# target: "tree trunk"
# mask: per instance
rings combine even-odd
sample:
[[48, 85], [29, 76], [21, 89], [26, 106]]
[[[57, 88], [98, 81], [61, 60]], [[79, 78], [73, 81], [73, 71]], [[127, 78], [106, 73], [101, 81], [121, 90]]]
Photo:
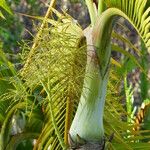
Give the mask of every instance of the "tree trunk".
[[81, 146], [79, 146], [76, 148], [72, 148], [69, 150], [104, 150], [105, 145], [103, 144], [89, 143], [86, 144]]

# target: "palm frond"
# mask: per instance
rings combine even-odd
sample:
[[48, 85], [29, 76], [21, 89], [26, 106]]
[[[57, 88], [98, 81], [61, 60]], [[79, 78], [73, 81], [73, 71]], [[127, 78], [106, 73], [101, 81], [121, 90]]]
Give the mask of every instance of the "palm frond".
[[143, 40], [145, 44], [148, 49], [150, 48], [150, 32], [149, 34], [150, 26], [150, 20], [149, 16], [150, 10], [150, 5], [148, 0], [105, 0], [105, 1], [109, 8], [117, 8], [122, 11], [125, 15], [123, 17], [129, 21], [133, 26], [136, 30]]
[[[39, 134], [38, 133], [34, 133], [28, 132], [30, 133], [20, 133], [11, 137], [11, 139], [7, 145], [6, 150], [16, 150], [18, 146], [21, 142], [22, 141], [32, 139], [36, 139], [37, 138]], [[30, 148], [29, 146], [28, 148]]]
[[[0, 7], [1, 7], [10, 14], [12, 15], [12, 11], [11, 10], [8, 6], [5, 0], [1, 0]], [[5, 18], [2, 13], [0, 10], [0, 17]]]
[[64, 23], [62, 24], [58, 21], [56, 26], [51, 26], [51, 28], [45, 28], [39, 40], [38, 45], [34, 51], [34, 56], [33, 54], [31, 58], [30, 65], [26, 69], [22, 78], [25, 82], [24, 84], [28, 86], [29, 90], [33, 92], [39, 90], [39, 96], [41, 96], [41, 101], [38, 102], [42, 104], [42, 110], [45, 116], [43, 129], [35, 145], [34, 149], [46, 149], [50, 146], [50, 149], [60, 149], [65, 147], [68, 143], [68, 134], [73, 117], [73, 113], [74, 114], [81, 94], [84, 75], [86, 60], [85, 40], [82, 36], [82, 31], [80, 34], [76, 34], [77, 30], [69, 30], [72, 28], [69, 26], [73, 26], [81, 31], [81, 29], [69, 19], [63, 18]]

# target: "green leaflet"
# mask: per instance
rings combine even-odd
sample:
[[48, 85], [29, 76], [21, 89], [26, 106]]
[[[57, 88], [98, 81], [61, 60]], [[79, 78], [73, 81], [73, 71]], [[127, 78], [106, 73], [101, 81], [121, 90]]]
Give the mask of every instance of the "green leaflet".
[[[18, 146], [21, 142], [22, 141], [32, 139], [36, 139], [37, 138], [39, 134], [38, 133], [34, 133], [28, 132], [30, 133], [22, 133], [12, 136], [12, 137], [6, 148], [6, 150], [16, 150]], [[30, 147], [25, 147], [28, 148], [32, 148]]]
[[[37, 91], [38, 87], [42, 87], [40, 94], [42, 98], [40, 102], [42, 106], [45, 118], [42, 131], [37, 140], [40, 141], [35, 145], [34, 149], [47, 149], [50, 145], [51, 149], [56, 149], [65, 148], [64, 141], [63, 141], [68, 135], [66, 134], [70, 127], [74, 113], [81, 93], [82, 85], [84, 74], [86, 59], [85, 43], [84, 38], [82, 34], [80, 27], [75, 24], [71, 20], [63, 18], [64, 24], [58, 21], [55, 27], [47, 28], [43, 29], [42, 36], [38, 39], [39, 41], [38, 45], [34, 51], [34, 53], [31, 58], [30, 67], [27, 68], [22, 77], [28, 87], [32, 90]], [[68, 103], [70, 103], [68, 109], [67, 107]], [[66, 139], [65, 144], [68, 145]], [[60, 14], [56, 11], [57, 15]]]
[[4, 20], [5, 18], [1, 11], [0, 12], [0, 18], [1, 16]]
[[149, 49], [150, 45], [150, 41], [149, 28], [150, 24], [149, 23], [149, 19], [150, 5], [148, 0], [117, 0], [119, 1], [113, 0], [105, 0], [106, 4], [110, 7], [115, 7], [122, 11], [125, 15], [119, 14], [117, 14], [122, 16], [130, 22], [137, 31], [143, 40], [147, 48]]
[[[5, 0], [1, 0], [0, 3], [0, 7], [1, 7], [10, 14], [12, 15], [12, 11], [11, 10], [6, 3], [6, 1]], [[0, 10], [0, 17], [2, 17], [4, 19], [5, 18]]]

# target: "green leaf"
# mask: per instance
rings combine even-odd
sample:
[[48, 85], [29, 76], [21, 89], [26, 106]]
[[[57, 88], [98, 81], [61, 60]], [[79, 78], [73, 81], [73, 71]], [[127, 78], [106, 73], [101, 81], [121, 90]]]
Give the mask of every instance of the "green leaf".
[[5, 120], [6, 116], [6, 112], [8, 108], [10, 105], [10, 100], [5, 100], [4, 102], [1, 98], [0, 101], [0, 125], [2, 125], [4, 120]]
[[[136, 57], [131, 54], [120, 47], [116, 45], [112, 45], [112, 50], [119, 52], [130, 58], [134, 63], [135, 64], [144, 72], [144, 71], [141, 65], [138, 61]], [[134, 66], [132, 65], [129, 67], [131, 68]]]
[[[42, 131], [38, 139], [39, 143], [37, 142], [38, 147], [43, 146], [46, 150], [51, 144], [51, 149], [63, 149], [60, 147], [64, 147], [64, 142], [67, 143], [68, 135], [69, 130], [74, 113], [76, 109], [77, 103], [81, 94], [81, 92], [86, 62], [86, 56], [85, 41], [82, 40], [82, 37], [80, 40], [80, 35], [82, 35], [82, 31], [79, 26], [78, 26], [68, 19], [66, 18], [62, 19], [66, 22], [62, 24], [57, 20], [57, 26], [50, 28], [44, 28], [42, 32], [41, 36], [39, 40], [38, 47], [34, 49], [34, 53], [30, 61], [33, 62], [27, 69], [23, 76], [26, 85], [28, 85], [28, 88], [36, 90], [38, 86], [43, 87], [43, 90], [41, 90], [41, 95], [43, 98], [42, 103], [42, 107], [45, 119]], [[30, 127], [37, 126], [37, 122], [41, 120], [37, 118], [39, 120], [34, 120], [28, 123]], [[76, 35], [75, 33], [79, 30], [71, 31], [69, 27], [76, 26], [76, 27], [70, 28], [72, 29], [80, 28], [81, 33]], [[32, 115], [35, 115], [34, 111]], [[42, 50], [46, 49], [46, 51]]]
[[10, 89], [14, 87], [8, 82], [10, 81], [5, 80], [0, 78], [0, 96], [5, 93], [8, 92], [9, 88]]
[[1, 11], [0, 12], [0, 18], [1, 16], [4, 20], [5, 18]]
[[10, 136], [11, 127], [12, 127], [10, 122], [11, 122], [15, 111], [18, 109], [25, 108], [26, 104], [25, 102], [23, 103], [19, 103], [17, 102], [12, 105], [15, 105], [11, 107], [10, 111], [8, 111], [6, 117], [2, 126], [1, 131], [0, 142], [1, 140], [0, 145], [0, 149], [4, 149], [8, 143], [8, 142], [10, 138], [9, 136]]
[[[34, 133], [28, 132], [30, 133], [22, 133], [12, 136], [12, 137], [6, 148], [6, 150], [16, 150], [16, 149], [21, 142], [25, 140], [34, 139], [36, 139], [38, 137], [38, 133]], [[30, 146], [30, 149], [32, 145], [31, 144], [28, 148], [28, 145], [23, 146], [26, 147], [27, 150]]]
[[10, 14], [12, 15], [12, 11], [11, 10], [6, 3], [5, 0], [1, 0], [0, 3], [0, 7], [1, 7], [5, 10]]
[[[130, 143], [130, 144], [133, 149], [134, 150], [149, 150], [150, 148], [150, 143]], [[113, 143], [113, 145], [115, 148], [115, 150], [123, 150], [124, 149], [124, 145], [117, 143]], [[127, 142], [127, 144], [128, 144], [128, 143]]]
[[131, 23], [131, 24], [136, 30], [140, 36], [143, 40], [145, 44], [148, 49], [149, 52], [150, 48], [150, 37], [149, 28], [150, 24], [149, 19], [150, 5], [149, 0], [117, 0], [105, 0], [106, 4], [110, 7], [108, 8], [114, 8], [114, 7], [120, 10], [120, 14], [118, 12], [118, 15], [121, 15], [123, 17]]
[[128, 46], [134, 50], [138, 55], [139, 56], [141, 56], [141, 54], [140, 50], [133, 45], [129, 40], [121, 35], [117, 34], [116, 32], [112, 32], [112, 37], [116, 38], [127, 44], [128, 44]]

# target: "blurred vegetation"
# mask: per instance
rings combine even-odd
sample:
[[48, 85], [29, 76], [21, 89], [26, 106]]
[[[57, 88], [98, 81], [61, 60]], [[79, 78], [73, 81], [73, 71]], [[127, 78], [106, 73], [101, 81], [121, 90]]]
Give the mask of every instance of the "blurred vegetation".
[[4, 42], [3, 43], [3, 48], [5, 52], [14, 53], [18, 52], [19, 43], [20, 43], [22, 39], [26, 39], [31, 40], [32, 38], [32, 36], [25, 30], [29, 30], [30, 32], [34, 32], [33, 29], [33, 23], [31, 19], [23, 16], [17, 13], [20, 13], [34, 15], [42, 15], [44, 10], [42, 9], [44, 8], [43, 5], [44, 5], [41, 1], [33, 0], [25, 0], [27, 1], [19, 0], [14, 0], [12, 1], [8, 0], [6, 1], [8, 5], [13, 11], [13, 15], [8, 14], [5, 10], [2, 10], [2, 12], [7, 19], [0, 19], [0, 41]]
[[[17, 53], [19, 50], [19, 46], [23, 39], [24, 40], [32, 40], [33, 38], [32, 34], [36, 33], [35, 32], [34, 24], [38, 24], [38, 20], [34, 21], [30, 18], [23, 15], [24, 14], [28, 14], [31, 16], [43, 16], [45, 13], [47, 9], [47, 4], [49, 4], [50, 0], [6, 0], [6, 1], [8, 5], [13, 11], [13, 15], [8, 14], [3, 8], [2, 12], [7, 19], [0, 19], [0, 39], [3, 43], [3, 50], [6, 52], [13, 53]], [[59, 0], [55, 6], [59, 9], [68, 7], [71, 8], [67, 10], [73, 17], [79, 20], [80, 24], [82, 24], [84, 28], [87, 25], [89, 19], [87, 11], [83, 5], [82, 6], [80, 5], [85, 3], [81, 0], [71, 0], [67, 2], [65, 2], [61, 0]], [[74, 12], [81, 11], [81, 13], [79, 14]], [[75, 5], [73, 4], [78, 3]], [[75, 9], [70, 9], [73, 8]]]

